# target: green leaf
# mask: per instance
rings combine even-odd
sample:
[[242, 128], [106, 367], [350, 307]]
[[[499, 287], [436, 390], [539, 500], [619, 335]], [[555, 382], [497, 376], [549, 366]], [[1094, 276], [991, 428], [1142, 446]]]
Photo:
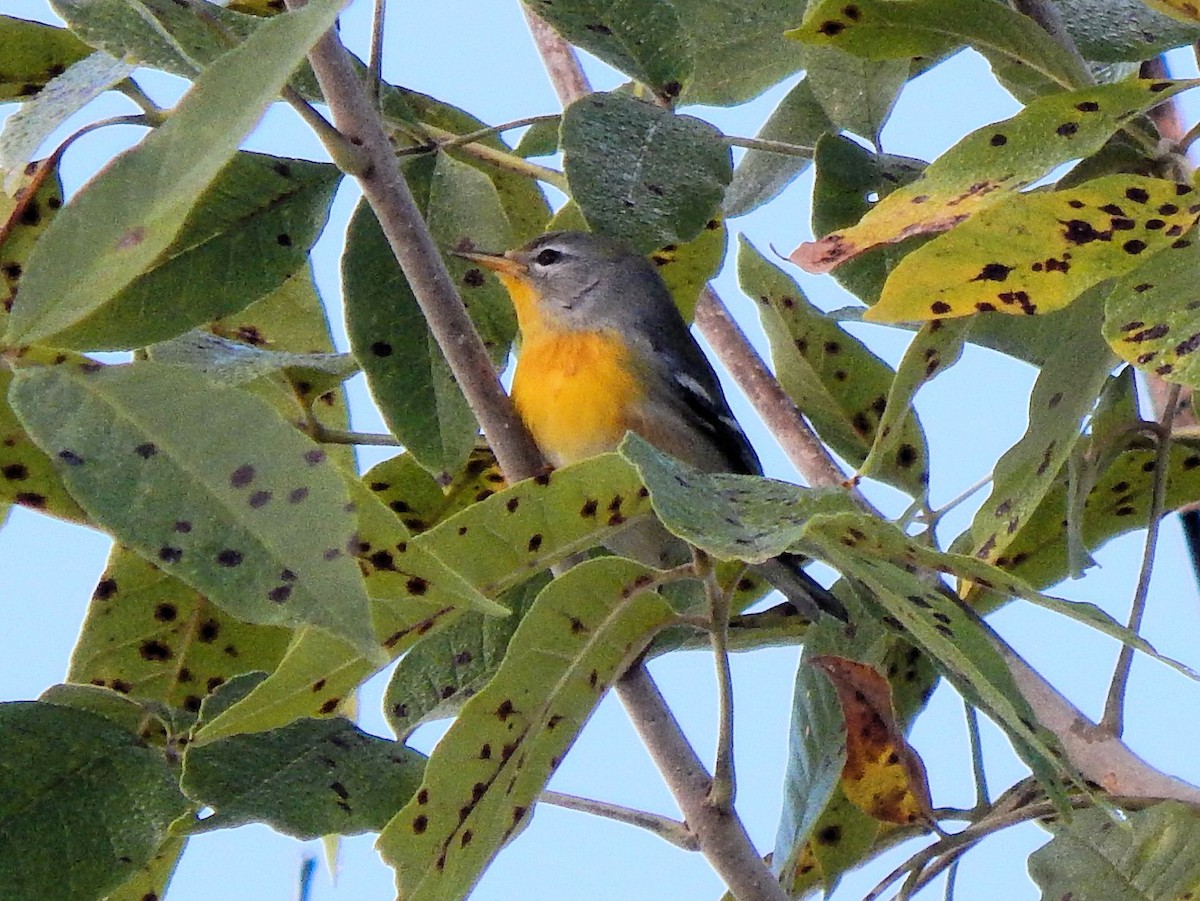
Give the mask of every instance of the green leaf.
[[1000, 458], [993, 471], [993, 490], [976, 515], [970, 530], [969, 551], [984, 561], [997, 562], [1050, 489], [1080, 437], [1082, 420], [1091, 410], [1115, 362], [1096, 330], [1097, 303], [1076, 304], [1071, 322], [1062, 321], [1057, 352], [1046, 362], [1033, 388], [1029, 403], [1029, 424], [1024, 437]]
[[[349, 339], [387, 424], [418, 462], [434, 473], [458, 471], [474, 445], [479, 426], [427, 326], [423, 314], [369, 206], [363, 200], [352, 216], [342, 265]], [[407, 165], [404, 169], [441, 249], [448, 252], [466, 237], [476, 246], [499, 249], [511, 246], [511, 232], [492, 183], [476, 169], [442, 154]], [[457, 257], [446, 257], [448, 266], [495, 364], [502, 365], [515, 332], [515, 316], [505, 291], [492, 279], [485, 279], [477, 267]]]
[[530, 580], [501, 596], [503, 602], [513, 613], [507, 617], [489, 617], [470, 611], [447, 628], [419, 643], [401, 659], [393, 673], [384, 698], [384, 711], [390, 725], [400, 739], [404, 740], [421, 724], [456, 713], [465, 700], [477, 692], [494, 674], [503, 659], [512, 637], [538, 593], [545, 587], [547, 579], [543, 575]]
[[[1150, 441], [1135, 435], [1120, 450], [1087, 493], [1082, 506], [1082, 521], [1077, 524], [1083, 549], [1093, 552], [1109, 540], [1127, 532], [1146, 527], [1157, 452]], [[1066, 519], [1070, 516], [1067, 478], [1060, 476], [995, 562], [1039, 589], [1055, 584], [1072, 573], [1068, 558]], [[1200, 500], [1200, 444], [1193, 440], [1176, 439], [1173, 443], [1168, 466], [1165, 511], [1175, 510]]]
[[704, 473], [661, 452], [634, 433], [623, 440], [619, 454], [635, 466], [649, 493], [654, 510], [670, 532], [721, 560], [740, 560], [753, 563], [764, 562], [792, 548], [804, 533], [806, 520], [812, 515], [856, 509], [853, 501], [842, 490], [813, 490], [756, 476]]
[[193, 589], [136, 554], [117, 545], [111, 551], [108, 564], [95, 589], [72, 658], [67, 678], [71, 681], [109, 687], [115, 691], [138, 698], [157, 699], [194, 714], [198, 712], [203, 698], [234, 676], [255, 670], [270, 671], [279, 663], [291, 637], [288, 630], [274, 626], [255, 625], [235, 619]]
[[535, 123], [526, 130], [514, 151], [519, 157], [528, 158], [555, 155], [559, 149], [559, 133], [561, 122], [561, 116], [555, 116], [552, 120]]
[[909, 77], [910, 60], [866, 60], [833, 47], [813, 46], [806, 50], [806, 78], [815, 97], [837, 131], [844, 130], [860, 135], [878, 146], [880, 133]]
[[694, 64], [687, 34], [682, 32], [675, 6], [667, 0], [532, 0], [528, 6], [565, 38], [650, 88], [659, 96], [668, 100], [678, 97], [689, 79]]
[[147, 901], [152, 898], [166, 897], [167, 887], [185, 847], [187, 838], [170, 838], [160, 847], [146, 864], [118, 887], [110, 892], [103, 901]]
[[[739, 246], [738, 275], [743, 292], [759, 302], [759, 314], [771, 347], [772, 364], [780, 384], [835, 452], [855, 466], [862, 464], [878, 435], [877, 426], [886, 413], [888, 392], [896, 375], [890, 367], [835, 321], [828, 318], [808, 301], [799, 285], [769, 261], [744, 238]], [[877, 477], [917, 497], [925, 493], [929, 475], [928, 451], [924, 434], [911, 406], [893, 427], [894, 455], [875, 470]]]
[[1131, 61], [1140, 62], [1166, 50], [1195, 42], [1200, 38], [1200, 24], [1184, 22], [1149, 8], [1143, 0], [1055, 0], [1055, 5], [1061, 9], [1062, 22], [1085, 59], [1103, 62]]
[[735, 105], [751, 99], [789, 75], [804, 67], [803, 54], [784, 35], [785, 30], [798, 24], [803, 16], [803, 4], [780, 3], [775, 0], [671, 0], [692, 50], [694, 69], [682, 99], [688, 104]]
[[[723, 202], [724, 213], [730, 217], [742, 216], [773, 199], [812, 163], [812, 155], [801, 156], [751, 149], [746, 152], [736, 166]], [[803, 78], [780, 102], [755, 137], [764, 140], [775, 140], [801, 146], [815, 147], [820, 136], [834, 127], [814, 94], [812, 84]]]
[[1144, 371], [1167, 381], [1190, 386], [1200, 385], [1200, 365], [1192, 356], [1200, 346], [1200, 318], [1195, 305], [1196, 272], [1200, 266], [1200, 247], [1195, 244], [1196, 235], [1190, 234], [1128, 273], [1114, 284], [1105, 305], [1104, 335], [1112, 349], [1121, 357]]
[[[51, 0], [50, 5], [72, 31], [93, 47], [105, 50], [115, 57], [132, 59], [151, 67], [188, 78], [230, 50], [223, 30], [239, 38], [247, 37], [261, 22], [254, 17], [238, 14], [214, 5], [200, 16], [192, 6], [167, 0], [138, 0], [136, 7], [123, 0]], [[219, 23], [220, 29], [212, 27], [212, 19]]]
[[270, 374], [283, 373], [310, 386], [314, 396], [323, 394], [359, 372], [357, 361], [349, 354], [329, 353], [298, 353], [268, 350], [218, 336], [198, 328], [172, 339], [152, 345], [146, 349], [148, 358], [164, 364], [187, 367], [203, 374], [214, 383], [223, 386], [238, 386]]
[[626, 95], [595, 93], [579, 99], [565, 111], [561, 132], [565, 169], [572, 195], [594, 230], [625, 238], [645, 253], [660, 245], [685, 242], [697, 237], [716, 213], [732, 176], [731, 153], [718, 131], [702, 120], [677, 114]]
[[250, 38], [223, 57], [222, 63], [203, 72], [166, 122], [134, 148], [118, 157], [74, 199], [51, 224], [31, 255], [6, 336], [11, 342], [45, 342], [96, 312], [150, 267], [173, 242], [200, 196], [209, 187], [302, 60], [306, 51], [334, 22], [344, 0], [315, 0], [300, 10], [264, 21]]
[[51, 158], [19, 173], [14, 180], [11, 176], [5, 179], [4, 189], [0, 193], [0, 326], [5, 325], [19, 284], [26, 267], [29, 254], [64, 202], [58, 163]]
[[141, 274], [97, 309], [55, 335], [54, 345], [87, 349], [116, 349], [138, 347], [181, 334], [191, 328], [240, 311], [259, 298], [269, 295], [306, 264], [309, 250], [324, 226], [341, 173], [332, 165], [239, 151], [199, 198], [171, 246]]
[[27, 101], [5, 121], [0, 139], [0, 167], [9, 172], [5, 187], [11, 188], [14, 177], [24, 170], [44, 141], [69, 118], [91, 101], [130, 75], [137, 67], [101, 51], [76, 62], [49, 82], [35, 97]]
[[878, 303], [864, 314], [865, 321], [882, 322], [952, 317], [987, 312], [1027, 315], [1061, 309], [1097, 283], [1128, 273], [1163, 249], [1187, 247], [1191, 240], [1178, 237], [1193, 226], [1200, 211], [1195, 190], [1183, 183], [1139, 176], [1114, 175], [1056, 192], [1020, 194], [978, 214], [968, 221], [907, 256], [891, 273]]
[[14, 412], [8, 400], [8, 393], [13, 377], [8, 370], [0, 369], [0, 501], [17, 504], [73, 522], [87, 522], [87, 516], [65, 487], [49, 456], [35, 444]]
[[4, 48], [0, 56], [0, 101], [16, 100], [34, 95], [51, 80], [90, 54], [92, 49], [66, 29], [6, 15], [0, 17], [0, 47]]
[[606, 690], [645, 646], [654, 633], [672, 620], [674, 612], [657, 592], [644, 590], [655, 571], [620, 557], [583, 562], [545, 588], [511, 640], [511, 649], [492, 681], [467, 704], [430, 759], [421, 789], [380, 834], [379, 847], [386, 861], [396, 868], [398, 890], [409, 901], [446, 900], [465, 896], [501, 845], [525, 825], [537, 797]]
[[[929, 655], [958, 691], [988, 714], [1004, 729], [1016, 751], [1055, 799], [1063, 798], [1060, 779], [1073, 776], [1063, 763], [1063, 754], [1054, 735], [1036, 726], [1036, 720], [998, 650], [1003, 640], [956, 598], [948, 595], [913, 571], [914, 565], [947, 564], [948, 555], [927, 549], [891, 525], [863, 512], [815, 515], [807, 524], [803, 537], [817, 556], [863, 585], [887, 614], [883, 621], [901, 630], [906, 639]], [[973, 568], [982, 565], [961, 556], [952, 561], [956, 568]]]
[[120, 541], [184, 581], [239, 619], [265, 625], [317, 624], [373, 652], [374, 645], [367, 622], [367, 601], [358, 567], [346, 551], [355, 527], [341, 478], [318, 446], [275, 415], [262, 401], [232, 389], [219, 389], [187, 370], [144, 362], [112, 367], [87, 364], [21, 370], [15, 376], [9, 399], [31, 436], [52, 458], [71, 494]]
[[653, 251], [650, 256], [685, 320], [691, 323], [701, 293], [720, 270], [725, 258], [728, 234], [723, 220], [715, 218], [707, 223], [698, 237], [680, 245], [670, 244]]
[[1052, 38], [1030, 18], [991, 0], [927, 0], [897, 3], [892, 0], [858, 0], [850, 5], [841, 0], [821, 0], [807, 10], [803, 26], [788, 32], [788, 36], [817, 46], [832, 47], [873, 60], [942, 56], [968, 45], [987, 58], [1000, 77], [1018, 82], [1041, 93], [1082, 87], [1090, 82], [1090, 75]]
[[325, 720], [305, 719], [276, 730], [232, 737], [187, 749], [181, 785], [191, 799], [214, 809], [214, 814], [198, 822], [202, 830], [229, 828], [252, 822], [264, 822], [279, 832], [304, 840], [332, 834], [347, 835], [380, 830], [419, 786], [426, 758], [397, 742], [367, 734], [347, 720], [339, 717]]
[[[855, 225], [841, 229], [797, 249], [791, 259], [811, 273], [823, 273], [872, 248], [922, 234], [945, 231], [993, 205], [1006, 201], [1060, 164], [1096, 153], [1122, 125], [1181, 91], [1197, 86], [1196, 81], [1161, 81], [1136, 80], [1050, 95], [1035, 101], [1014, 117], [973, 131], [926, 168], [921, 177], [889, 194]], [[926, 8], [926, 3], [888, 3], [890, 7]], [[989, 0], [978, 0], [1005, 13], [1007, 9]]]
[[516, 484], [469, 507], [412, 540], [409, 545], [427, 551], [489, 597], [500, 593], [571, 555], [600, 545], [651, 511], [637, 471], [616, 454], [604, 454]]
[[[825, 135], [817, 143], [814, 159], [815, 173], [812, 206], [812, 224], [814, 232], [819, 236], [853, 225], [889, 194], [918, 178], [925, 167], [924, 162], [906, 157], [873, 153], [852, 140], [838, 135]], [[847, 261], [834, 270], [834, 279], [870, 306], [876, 302], [890, 272], [904, 256], [928, 240], [927, 236], [918, 235], [895, 244], [884, 244]]]
[[1195, 811], [1181, 802], [1165, 801], [1143, 810], [1124, 813], [1120, 822], [1115, 822], [1110, 811], [1098, 810], [1078, 810], [1068, 822], [1056, 822], [1052, 829], [1055, 838], [1029, 857], [1029, 873], [1046, 898], [1068, 896], [1079, 899], [1136, 898], [1185, 898], [1200, 891], [1200, 822]]
[[102, 897], [144, 866], [168, 837], [168, 827], [189, 808], [163, 758], [129, 733], [104, 718], [83, 711], [37, 702], [15, 702], [0, 705], [0, 769], [4, 790], [0, 797], [0, 873], [0, 895], [12, 901], [58, 901]]

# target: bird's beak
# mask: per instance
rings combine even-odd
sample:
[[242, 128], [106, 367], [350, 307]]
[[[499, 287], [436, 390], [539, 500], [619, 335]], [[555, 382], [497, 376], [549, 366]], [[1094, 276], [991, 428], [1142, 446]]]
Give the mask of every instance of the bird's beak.
[[527, 267], [511, 257], [509, 253], [497, 253], [454, 251], [455, 256], [477, 263], [499, 274], [513, 278], [520, 278], [527, 274]]

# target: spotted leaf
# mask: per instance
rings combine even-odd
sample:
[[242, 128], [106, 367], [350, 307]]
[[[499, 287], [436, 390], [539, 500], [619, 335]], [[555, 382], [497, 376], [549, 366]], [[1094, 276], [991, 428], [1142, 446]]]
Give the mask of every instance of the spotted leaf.
[[[942, 232], [1003, 201], [1059, 165], [1097, 152], [1125, 122], [1180, 92], [1196, 85], [1196, 81], [1134, 81], [1054, 94], [1034, 101], [1013, 118], [975, 130], [931, 164], [919, 179], [891, 193], [856, 224], [797, 248], [789, 258], [807, 271], [822, 274], [880, 244], [895, 243], [915, 235]], [[881, 3], [885, 6], [926, 7], [922, 4]], [[1004, 9], [986, 0], [988, 6]]]
[[[9, 400], [31, 436], [53, 459], [66, 486], [93, 518], [129, 547], [188, 584], [239, 619], [265, 625], [319, 625], [374, 653], [362, 580], [352, 557], [354, 524], [342, 480], [320, 447], [281, 420], [261, 401], [233, 389], [216, 389], [200, 376], [178, 368], [146, 362], [109, 368], [94, 364], [23, 369], [15, 374]], [[235, 443], [219, 440], [232, 433], [240, 437]]]
[[315, 0], [302, 9], [264, 22], [245, 42], [224, 55], [222, 65], [204, 71], [164, 125], [155, 129], [134, 149], [120, 156], [80, 192], [54, 221], [31, 254], [6, 335], [13, 342], [44, 342], [80, 322], [104, 305], [154, 263], [175, 239], [200, 195], [209, 187], [235, 152], [242, 137], [254, 127], [311, 46], [334, 22], [344, 0]]
[[[369, 205], [363, 200], [352, 215], [342, 267], [345, 284], [347, 327], [353, 352], [362, 366], [372, 393], [390, 430], [404, 443], [409, 453], [433, 473], [458, 471], [475, 443], [478, 425], [437, 344], [429, 332], [423, 313]], [[419, 200], [440, 247], [447, 252], [467, 237], [477, 246], [499, 250], [511, 246], [511, 231], [493, 184], [479, 171], [441, 153], [434, 158], [413, 161], [404, 167], [405, 175]], [[492, 279], [484, 278], [480, 269], [458, 258], [447, 256], [447, 264], [494, 363], [502, 366], [515, 331], [515, 316], [504, 290]]]
[[561, 133], [565, 170], [573, 196], [593, 230], [625, 238], [645, 253], [665, 244], [686, 242], [698, 236], [716, 213], [732, 176], [732, 154], [719, 133], [710, 124], [619, 93], [596, 93], [583, 97], [571, 105], [564, 114]]
[[423, 782], [414, 799], [397, 814], [380, 835], [379, 848], [386, 861], [396, 868], [398, 892], [411, 901], [460, 897], [468, 891], [502, 844], [526, 826], [538, 796], [605, 691], [644, 647], [654, 633], [672, 620], [674, 611], [657, 593], [645, 590], [655, 571], [619, 557], [583, 562], [543, 590], [511, 641], [511, 649], [494, 678], [468, 704], [430, 758]]
[[1200, 365], [1194, 355], [1200, 347], [1200, 294], [1196, 288], [1196, 274], [1200, 265], [1200, 248], [1195, 243], [1195, 235], [1190, 233], [1175, 246], [1153, 257], [1115, 283], [1106, 303], [1104, 333], [1109, 345], [1119, 356], [1143, 370], [1167, 381], [1195, 387], [1200, 386]]
[[1070, 319], [1061, 323], [1059, 351], [1044, 364], [1029, 400], [1029, 425], [1024, 436], [998, 460], [993, 471], [993, 490], [977, 513], [961, 549], [985, 561], [998, 562], [1030, 516], [1050, 490], [1081, 436], [1082, 419], [1090, 412], [1116, 361], [1097, 332], [1099, 296], [1073, 305], [1068, 312]]
[[[861, 464], [880, 435], [877, 427], [888, 410], [888, 393], [897, 373], [834, 320], [827, 317], [807, 300], [798, 284], [771, 263], [743, 238], [739, 246], [738, 263], [739, 280], [744, 293], [759, 301], [759, 314], [771, 347], [772, 363], [781, 385], [834, 451], [854, 465]], [[928, 479], [928, 452], [924, 433], [911, 407], [906, 405], [891, 424], [893, 456], [875, 468], [877, 477], [914, 495], [923, 495]]]
[[246, 623], [234, 618], [193, 589], [136, 554], [116, 545], [94, 590], [68, 672], [69, 681], [98, 685], [141, 699], [158, 699], [195, 715], [205, 697], [233, 677], [246, 672], [274, 670], [292, 637], [288, 629]]
[[841, 657], [822, 655], [807, 661], [831, 679], [838, 697], [845, 722], [846, 761], [841, 774], [841, 788], [849, 800], [873, 818], [900, 825], [910, 825], [931, 818], [932, 806], [924, 764], [906, 739], [897, 719], [888, 680], [871, 666]]
[[283, 833], [304, 840], [332, 834], [346, 835], [380, 830], [419, 785], [426, 758], [398, 742], [368, 734], [341, 717], [323, 720], [304, 719], [275, 730], [231, 737], [199, 746], [189, 746], [183, 762], [182, 787], [190, 798], [214, 810], [202, 822], [205, 828], [227, 828], [260, 821]]
[[1022, 315], [1050, 312], [1064, 307], [1093, 285], [1128, 273], [1160, 250], [1186, 248], [1192, 241], [1184, 236], [1200, 213], [1200, 198], [1191, 186], [1161, 179], [1117, 174], [1051, 193], [1029, 193], [1011, 197], [907, 256], [891, 273], [879, 302], [864, 314], [864, 319], [877, 322], [916, 321], [992, 312]]
[[889, 0], [822, 0], [807, 9], [803, 26], [788, 32], [788, 36], [817, 46], [832, 47], [870, 59], [909, 59], [913, 57], [942, 57], [968, 44], [987, 58], [1001, 79], [1031, 93], [1075, 88], [1087, 84], [1091, 79], [1080, 63], [1062, 52], [1061, 46], [1030, 18], [988, 0], [924, 0], [918, 3], [896, 3]]
[[62, 73], [73, 64], [85, 58], [92, 52], [90, 47], [67, 29], [5, 15], [0, 17], [0, 42], [6, 49], [0, 64], [0, 101], [10, 101], [33, 96], [52, 79]]

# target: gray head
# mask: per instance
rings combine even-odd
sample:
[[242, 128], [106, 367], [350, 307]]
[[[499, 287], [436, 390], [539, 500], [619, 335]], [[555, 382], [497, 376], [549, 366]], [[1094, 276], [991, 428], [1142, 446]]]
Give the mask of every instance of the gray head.
[[672, 300], [653, 264], [622, 240], [584, 232], [564, 231], [541, 235], [518, 249], [501, 254], [466, 253], [460, 254], [493, 270], [501, 278], [513, 300], [521, 330], [527, 335], [542, 328], [578, 330], [668, 327], [663, 319], [679, 319]]

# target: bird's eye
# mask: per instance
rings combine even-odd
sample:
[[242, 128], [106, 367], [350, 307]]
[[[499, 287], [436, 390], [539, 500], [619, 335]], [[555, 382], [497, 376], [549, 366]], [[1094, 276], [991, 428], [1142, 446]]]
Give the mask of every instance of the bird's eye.
[[550, 248], [546, 248], [539, 252], [535, 258], [535, 262], [540, 265], [545, 266], [551, 265], [561, 259], [563, 255], [560, 251]]

